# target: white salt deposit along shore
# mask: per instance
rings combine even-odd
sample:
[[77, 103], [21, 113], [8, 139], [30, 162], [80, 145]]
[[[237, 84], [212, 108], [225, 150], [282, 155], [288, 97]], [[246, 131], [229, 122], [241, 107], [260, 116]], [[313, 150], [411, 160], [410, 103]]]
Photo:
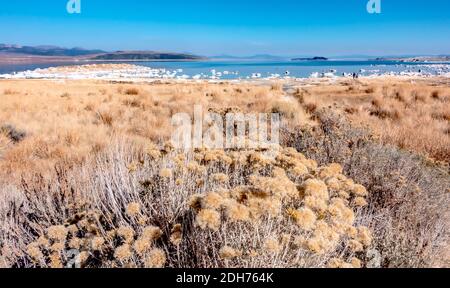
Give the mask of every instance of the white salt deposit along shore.
[[7, 79], [88, 79], [129, 79], [140, 78], [163, 79], [185, 79], [190, 77], [187, 75], [179, 75], [179, 70], [173, 71], [162, 69], [153, 69], [148, 67], [136, 66], [122, 68], [122, 67], [117, 68], [113, 67], [105, 69], [96, 69], [96, 67], [91, 67], [91, 65], [67, 67], [29, 70], [12, 74], [6, 74], [0, 75], [0, 78]]
[[[333, 69], [321, 72], [315, 72], [306, 78], [301, 78], [290, 76], [291, 72], [287, 71], [282, 75], [275, 73], [268, 73], [264, 75], [256, 71], [250, 75], [245, 77], [241, 77], [239, 71], [217, 71], [213, 69], [209, 72], [192, 75], [184, 74], [182, 69], [169, 70], [165, 69], [156, 69], [148, 67], [128, 64], [93, 64], [90, 65], [54, 67], [45, 69], [40, 69], [30, 70], [9, 74], [0, 74], [0, 79], [71, 79], [75, 80], [80, 79], [117, 80], [132, 79], [155, 80], [161, 79], [168, 80], [206, 80], [210, 82], [218, 81], [224, 79], [235, 81], [246, 80], [304, 79], [311, 78], [309, 79], [327, 78], [325, 79], [352, 78], [352, 73], [342, 73], [340, 76], [337, 70]], [[373, 67], [375, 69], [359, 70], [359, 76], [371, 78], [387, 76], [420, 77], [429, 77], [433, 76], [450, 77], [450, 64], [398, 65], [396, 67], [398, 72], [390, 71], [386, 72], [381, 70], [387, 66], [378, 65]]]

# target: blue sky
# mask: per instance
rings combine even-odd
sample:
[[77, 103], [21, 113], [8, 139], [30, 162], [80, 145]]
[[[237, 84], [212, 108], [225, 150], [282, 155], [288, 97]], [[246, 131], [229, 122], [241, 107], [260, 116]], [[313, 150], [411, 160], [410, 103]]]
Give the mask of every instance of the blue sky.
[[267, 53], [281, 55], [321, 55], [328, 56], [362, 54], [371, 55], [429, 54], [450, 54], [450, 0], [382, 0], [382, 14], [369, 14], [366, 10], [367, 0], [240, 0], [168, 0], [164, 1], [148, 0], [81, 0], [82, 14], [68, 14], [66, 10], [67, 0], [16, 0], [0, 2], [0, 43], [14, 43], [26, 45], [56, 45], [70, 47], [98, 48], [108, 50], [155, 50], [189, 52], [204, 55], [231, 54], [236, 55], [246, 55]]

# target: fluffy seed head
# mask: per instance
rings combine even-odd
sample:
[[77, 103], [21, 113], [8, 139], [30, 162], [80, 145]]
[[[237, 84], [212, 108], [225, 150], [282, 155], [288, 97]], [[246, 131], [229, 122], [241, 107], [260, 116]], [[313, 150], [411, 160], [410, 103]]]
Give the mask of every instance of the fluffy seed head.
[[47, 234], [50, 240], [57, 240], [61, 241], [65, 240], [68, 232], [67, 228], [62, 225], [58, 225], [60, 226], [52, 226], [47, 229]]
[[129, 244], [124, 244], [124, 245], [117, 247], [114, 253], [115, 258], [116, 258], [121, 261], [125, 261], [131, 258], [132, 257], [132, 253]]
[[361, 268], [362, 266], [361, 260], [357, 259], [359, 258], [353, 257], [352, 256], [351, 262], [350, 262], [353, 268]]
[[91, 242], [91, 246], [94, 251], [100, 251], [102, 248], [105, 242], [105, 239], [102, 237], [94, 237]]
[[250, 219], [250, 211], [248, 207], [242, 204], [237, 203], [234, 199], [233, 201], [229, 201], [226, 206], [226, 214], [229, 220], [236, 222], [239, 221], [249, 221]]
[[36, 262], [40, 262], [43, 258], [44, 256], [42, 252], [39, 247], [39, 244], [35, 242], [34, 242], [27, 246], [27, 254]]
[[352, 188], [352, 192], [357, 196], [359, 196], [364, 197], [368, 195], [368, 193], [365, 187], [361, 185], [358, 184], [354, 184]]
[[151, 242], [144, 238], [138, 238], [140, 239], [136, 240], [133, 246], [133, 247], [137, 254], [141, 256], [145, 254], [150, 248], [151, 246]]
[[129, 216], [136, 216], [140, 211], [140, 204], [135, 202], [131, 202], [133, 203], [128, 204], [126, 210], [126, 211]]
[[120, 226], [117, 230], [117, 235], [124, 238], [125, 242], [130, 243], [134, 240], [134, 230], [130, 227], [124, 226]]
[[326, 185], [323, 181], [316, 179], [308, 179], [304, 184], [304, 191], [306, 196], [311, 196], [324, 200], [328, 200], [329, 196], [328, 189]]
[[210, 229], [216, 231], [219, 229], [221, 222], [220, 218], [220, 214], [216, 211], [211, 209], [201, 209], [196, 218], [196, 222], [198, 226], [202, 229]]
[[145, 267], [148, 268], [163, 268], [166, 262], [166, 257], [165, 252], [161, 249], [159, 249], [155, 248], [150, 251], [148, 256], [145, 261]]
[[208, 193], [202, 200], [202, 207], [204, 207], [210, 209], [219, 209], [222, 205], [224, 200], [223, 200], [222, 196], [217, 193], [211, 192], [212, 193]]
[[145, 227], [142, 233], [141, 237], [146, 240], [152, 242], [150, 241], [155, 241], [159, 239], [163, 234], [162, 230], [158, 227], [154, 226], [147, 226], [149, 227]]
[[289, 210], [288, 213], [294, 220], [298, 226], [307, 231], [309, 231], [313, 229], [316, 221], [317, 219], [316, 215], [311, 209], [307, 208], [300, 208], [302, 209], [294, 210]]
[[161, 170], [159, 174], [160, 177], [164, 178], [168, 178], [172, 177], [172, 170], [167, 168], [165, 168]]
[[172, 228], [171, 233], [170, 240], [172, 244], [173, 244], [176, 246], [180, 245], [182, 241], [182, 226], [181, 224], [177, 224]]

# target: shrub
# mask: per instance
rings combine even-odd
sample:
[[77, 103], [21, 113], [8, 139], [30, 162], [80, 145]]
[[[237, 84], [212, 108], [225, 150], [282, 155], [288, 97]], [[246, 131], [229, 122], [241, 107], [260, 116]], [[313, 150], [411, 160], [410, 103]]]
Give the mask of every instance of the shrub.
[[101, 123], [108, 126], [112, 126], [114, 122], [114, 115], [109, 111], [104, 110], [100, 111], [97, 111], [97, 118], [100, 122]]
[[14, 126], [8, 124], [0, 127], [0, 132], [8, 137], [15, 143], [17, 143], [21, 141], [26, 137], [26, 133], [15, 128]]
[[124, 93], [127, 95], [139, 95], [139, 90], [136, 88], [127, 88]]
[[5, 89], [3, 92], [4, 95], [13, 95], [18, 94], [18, 92], [11, 89]]
[[293, 131], [285, 131], [285, 137], [286, 145], [293, 146], [308, 157], [315, 160], [320, 164], [333, 162], [341, 164], [344, 169], [344, 174], [366, 187], [369, 193], [368, 206], [361, 210], [361, 217], [365, 219], [364, 223], [374, 231], [374, 247], [381, 258], [381, 267], [428, 267], [442, 263], [443, 251], [448, 248], [448, 235], [450, 219], [448, 218], [449, 196], [446, 192], [450, 184], [449, 174], [441, 167], [429, 164], [424, 158], [389, 146], [384, 146], [376, 142], [366, 130], [353, 128], [342, 118], [326, 110], [322, 110], [315, 115], [320, 123], [318, 130], [305, 129]]
[[[0, 210], [0, 224], [5, 232], [0, 235], [0, 246], [10, 266], [17, 267], [63, 267], [75, 262], [84, 267], [269, 267], [325, 267], [332, 258], [346, 263], [356, 256], [364, 267], [366, 263], [365, 253], [371, 244], [371, 232], [362, 225], [363, 219], [358, 216], [358, 208], [340, 196], [339, 191], [345, 191], [354, 198], [355, 184], [342, 174], [337, 165], [320, 167], [293, 149], [282, 149], [269, 161], [259, 151], [215, 151], [201, 150], [181, 156], [178, 152], [165, 149], [155, 158], [155, 153], [144, 155], [129, 150], [131, 145], [124, 143], [77, 168], [55, 170], [55, 183], [40, 177], [23, 179], [20, 189], [3, 188]], [[229, 186], [224, 187], [223, 182], [207, 181], [208, 175], [219, 175], [227, 173]], [[339, 188], [328, 187], [324, 181], [329, 177], [335, 177]], [[141, 159], [138, 170], [129, 171], [126, 164]], [[164, 167], [171, 167], [171, 178], [161, 177]], [[194, 160], [201, 169], [190, 170], [185, 168]], [[295, 173], [297, 166], [306, 169], [304, 174]], [[363, 249], [357, 253], [351, 247], [357, 244]], [[75, 256], [69, 254], [74, 248], [77, 252]], [[182, 183], [177, 183], [176, 179], [183, 179]], [[322, 203], [323, 207], [313, 204]]]

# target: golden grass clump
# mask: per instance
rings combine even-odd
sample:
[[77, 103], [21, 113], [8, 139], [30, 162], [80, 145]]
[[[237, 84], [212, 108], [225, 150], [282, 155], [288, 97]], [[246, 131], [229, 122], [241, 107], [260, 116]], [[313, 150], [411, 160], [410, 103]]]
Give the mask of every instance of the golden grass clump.
[[231, 220], [233, 222], [246, 221], [250, 221], [250, 209], [246, 206], [237, 202], [237, 201], [233, 200], [229, 200], [226, 205], [226, 214], [227, 218]]
[[132, 256], [132, 252], [129, 244], [124, 244], [124, 245], [117, 247], [114, 253], [115, 258], [119, 259], [118, 260], [123, 262], [129, 260]]
[[91, 242], [92, 249], [95, 251], [99, 251], [102, 250], [103, 246], [105, 243], [105, 239], [102, 237], [94, 237]]
[[368, 246], [370, 246], [372, 242], [372, 234], [368, 228], [363, 226], [361, 226], [356, 229], [358, 229], [358, 233], [356, 237], [357, 242], [358, 241], [367, 247]]
[[167, 168], [165, 168], [161, 170], [159, 174], [160, 177], [165, 178], [171, 178], [172, 176], [172, 170]]
[[359, 207], [364, 207], [368, 205], [368, 204], [365, 198], [361, 197], [356, 197], [354, 200], [354, 204]]
[[294, 210], [289, 210], [288, 213], [293, 219], [299, 227], [307, 231], [308, 231], [312, 230], [315, 226], [316, 220], [317, 220], [317, 216], [311, 209], [307, 208], [300, 208], [302, 209]]
[[329, 199], [328, 187], [327, 186], [323, 181], [315, 179], [308, 179], [304, 184], [304, 192], [306, 196], [309, 196], [317, 198], [325, 201]]
[[[68, 219], [68, 222], [76, 222], [76, 224], [68, 225], [50, 226], [45, 234], [38, 237], [37, 240], [29, 244], [26, 249], [26, 253], [36, 267], [60, 268], [69, 265], [76, 265], [76, 267], [89, 267], [94, 263], [101, 263], [101, 267], [126, 267], [138, 265], [142, 266], [149, 265], [152, 267], [162, 267], [165, 262], [165, 254], [161, 254], [155, 243], [163, 234], [160, 228], [153, 226], [147, 226], [142, 228], [136, 229], [130, 226], [121, 225], [116, 229], [107, 230], [104, 233], [93, 224], [96, 218], [99, 219], [99, 215], [94, 213], [81, 213], [76, 215], [73, 219]], [[77, 252], [74, 259], [67, 258], [66, 256], [70, 249], [76, 249]], [[138, 240], [133, 240], [136, 234]], [[149, 261], [153, 261], [151, 266]], [[173, 233], [177, 233], [174, 229]], [[75, 259], [75, 263], [71, 261]]]
[[216, 211], [211, 209], [203, 209], [197, 214], [196, 221], [197, 225], [202, 229], [210, 229], [216, 231], [220, 228], [221, 220], [220, 214]]
[[356, 268], [360, 268], [362, 267], [361, 260], [355, 257], [352, 257], [349, 262], [345, 262], [344, 260], [337, 258], [332, 258], [328, 264], [328, 268], [345, 268], [349, 269]]
[[154, 226], [148, 226], [143, 229], [142, 235], [141, 237], [149, 241], [155, 241], [159, 239], [163, 234], [162, 230], [158, 227]]
[[165, 252], [161, 249], [159, 249], [155, 248], [150, 251], [148, 256], [145, 261], [145, 267], [148, 268], [163, 268], [166, 262], [166, 256]]
[[137, 88], [131, 87], [133, 88], [127, 88], [124, 92], [124, 94], [129, 95], [137, 95], [139, 94], [139, 90]]
[[223, 197], [219, 194], [214, 192], [212, 192], [207, 194], [202, 198], [201, 202], [203, 207], [213, 209], [218, 209], [224, 205], [224, 201]]
[[140, 204], [135, 202], [128, 204], [126, 210], [127, 214], [131, 216], [135, 216], [140, 213]]
[[351, 208], [348, 207], [346, 201], [342, 199], [338, 198], [333, 198], [330, 205], [328, 207], [328, 211], [332, 217], [332, 219], [337, 221], [341, 223], [352, 225], [354, 223], [355, 217], [354, 213]]
[[145, 253], [151, 248], [151, 243], [148, 238], [143, 237], [136, 240], [133, 247], [135, 252], [139, 255], [141, 256], [146, 254]]
[[120, 226], [117, 230], [117, 235], [123, 238], [126, 243], [130, 243], [134, 241], [135, 231], [130, 227], [124, 226]]
[[183, 233], [182, 226], [181, 224], [178, 224], [174, 225], [171, 231], [170, 240], [171, 243], [177, 246], [179, 246], [181, 243], [183, 239]]
[[357, 184], [355, 185], [353, 185], [352, 190], [351, 192], [355, 195], [358, 196], [365, 197], [369, 194], [368, 193], [365, 187], [361, 185]]
[[355, 240], [350, 240], [348, 244], [349, 247], [351, 251], [355, 253], [358, 252], [362, 252], [364, 249], [363, 244], [362, 244], [359, 242]]
[[31, 258], [34, 261], [38, 264], [44, 259], [44, 256], [38, 244], [34, 242], [30, 244], [29, 244], [27, 248], [27, 253]]
[[65, 240], [68, 232], [65, 226], [60, 225], [58, 226], [52, 226], [47, 229], [47, 234], [50, 239], [57, 241]]

